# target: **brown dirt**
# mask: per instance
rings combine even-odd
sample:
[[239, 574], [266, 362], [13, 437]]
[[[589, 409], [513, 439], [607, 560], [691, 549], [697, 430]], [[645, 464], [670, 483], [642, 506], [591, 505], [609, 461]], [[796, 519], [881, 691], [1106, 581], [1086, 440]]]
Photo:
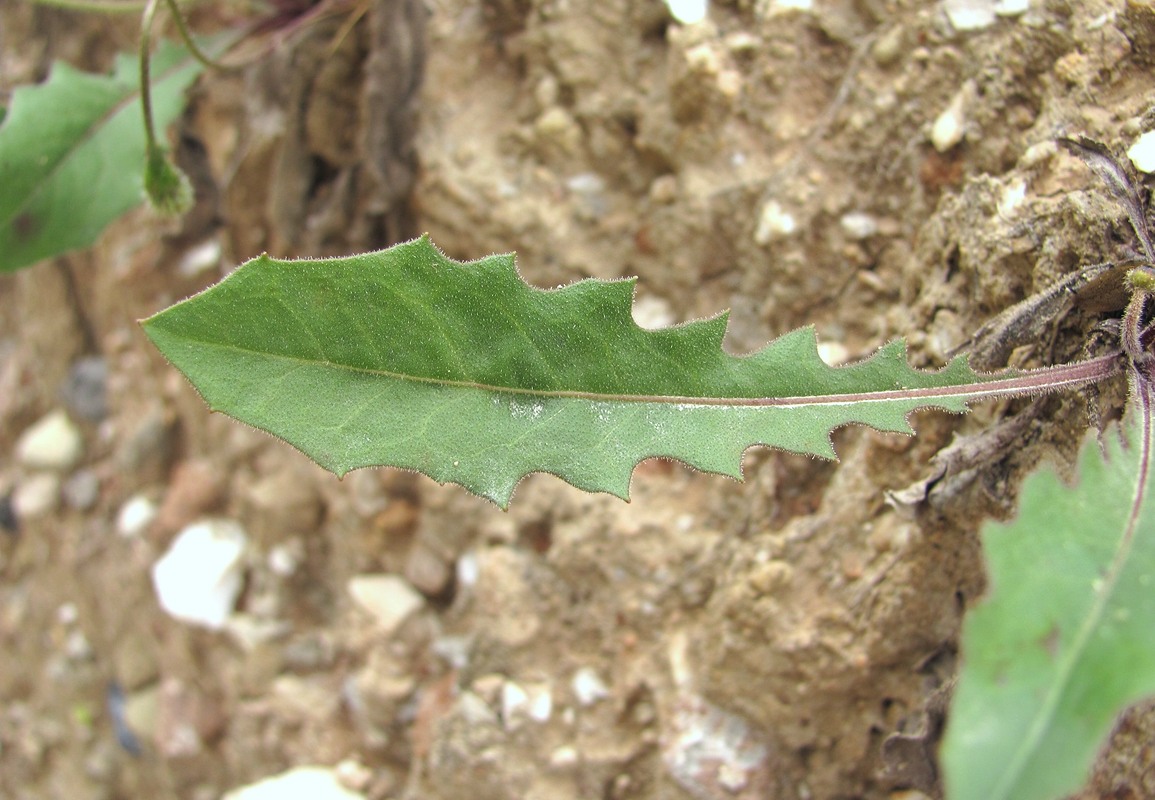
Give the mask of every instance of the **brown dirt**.
[[[919, 724], [927, 699], [952, 673], [961, 616], [985, 582], [976, 531], [987, 514], [1008, 514], [1020, 476], [1044, 457], [1065, 461], [1086, 425], [1081, 397], [1053, 397], [1008, 456], [944, 487], [918, 509], [893, 509], [884, 497], [930, 473], [928, 459], [958, 431], [974, 432], [1015, 406], [981, 409], [966, 419], [920, 413], [911, 439], [848, 428], [835, 434], [840, 466], [755, 449], [742, 484], [654, 461], [637, 469], [630, 504], [582, 493], [547, 475], [526, 479], [507, 514], [455, 488], [393, 471], [361, 471], [340, 482], [288, 447], [208, 411], [147, 343], [133, 322], [219, 278], [220, 270], [182, 270], [181, 257], [205, 239], [220, 244], [226, 268], [265, 249], [282, 256], [352, 251], [425, 231], [454, 258], [516, 249], [522, 276], [535, 285], [639, 275], [638, 303], [673, 322], [732, 310], [727, 347], [740, 353], [805, 323], [850, 360], [904, 335], [916, 365], [935, 366], [988, 317], [1076, 266], [1118, 256], [1117, 217], [1089, 173], [1052, 140], [1080, 132], [1123, 148], [1150, 125], [1155, 12], [1144, 2], [1033, 0], [1027, 13], [976, 31], [953, 32], [939, 3], [835, 0], [801, 12], [767, 0], [715, 2], [709, 23], [683, 28], [656, 2], [620, 0], [431, 0], [425, 29], [383, 0], [342, 39], [349, 9], [288, 39], [264, 64], [202, 80], [182, 129], [202, 202], [182, 227], [134, 211], [93, 248], [0, 280], [0, 496], [27, 478], [9, 455], [20, 431], [61, 402], [59, 389], [77, 357], [99, 353], [109, 365], [107, 417], [83, 424], [86, 470], [100, 483], [94, 505], [33, 518], [0, 544], [0, 794], [13, 798], [217, 797], [225, 790], [298, 764], [352, 761], [369, 768], [361, 787], [370, 798], [912, 798], [883, 773], [882, 740]], [[254, 542], [239, 610], [276, 631], [251, 643], [178, 624], [158, 608], [147, 573], [182, 524], [205, 514], [238, 519]], [[103, 69], [115, 48], [131, 49], [133, 25], [17, 5], [0, 9], [2, 85], [38, 78], [52, 57]], [[1150, 709], [1129, 717], [1082, 798], [1151, 796]], [[388, 637], [354, 606], [346, 587], [354, 575], [397, 572], [428, 591], [425, 606]], [[155, 698], [139, 759], [117, 747], [104, 699], [113, 679], [134, 699]], [[1016, 362], [1032, 364], [1075, 358], [1095, 317], [1082, 310], [1064, 320], [1053, 340], [1015, 351]], [[117, 536], [115, 514], [136, 493], [161, 503], [164, 515], [143, 537]], [[961, 96], [964, 138], [942, 153], [929, 143], [934, 120]], [[425, 42], [419, 122], [411, 140], [406, 98]], [[551, 698], [548, 716], [502, 705], [521, 688], [532, 701]], [[594, 671], [606, 695], [580, 697], [573, 678]], [[273, 569], [269, 554], [290, 554], [292, 571]], [[689, 744], [698, 735], [719, 748], [712, 756]], [[388, 49], [386, 72], [368, 66]]]

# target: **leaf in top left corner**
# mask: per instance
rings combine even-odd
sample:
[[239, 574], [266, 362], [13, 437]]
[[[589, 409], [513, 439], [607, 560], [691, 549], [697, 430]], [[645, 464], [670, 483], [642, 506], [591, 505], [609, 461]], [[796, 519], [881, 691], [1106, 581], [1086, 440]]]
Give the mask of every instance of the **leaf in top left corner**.
[[[0, 272], [14, 271], [50, 257], [93, 244], [106, 226], [142, 201], [146, 143], [141, 116], [138, 66], [135, 56], [120, 54], [111, 75], [88, 74], [59, 61], [52, 66], [48, 79], [40, 85], [17, 87], [0, 125]], [[164, 42], [152, 57], [152, 99], [157, 125], [163, 127], [174, 121], [184, 107], [184, 93], [203, 68], [184, 48]], [[224, 34], [209, 40], [206, 51], [218, 54], [236, 34]]]

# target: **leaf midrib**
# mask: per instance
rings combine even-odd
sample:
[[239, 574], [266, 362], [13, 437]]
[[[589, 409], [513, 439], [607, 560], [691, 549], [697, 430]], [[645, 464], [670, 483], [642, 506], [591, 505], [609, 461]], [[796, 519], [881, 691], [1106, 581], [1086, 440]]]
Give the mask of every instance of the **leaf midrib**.
[[1024, 372], [1007, 371], [1004, 376], [961, 384], [938, 387], [903, 388], [871, 392], [777, 397], [717, 397], [604, 393], [575, 390], [545, 390], [494, 385], [473, 381], [405, 374], [383, 369], [376, 369], [259, 350], [215, 342], [192, 340], [182, 337], [194, 344], [223, 351], [280, 360], [299, 365], [325, 368], [435, 386], [550, 399], [573, 399], [594, 402], [652, 404], [713, 407], [788, 408], [889, 403], [904, 400], [925, 401], [928, 406], [936, 400], [954, 399], [968, 402], [991, 398], [1036, 394], [1075, 387], [1102, 380], [1118, 371], [1119, 354], [1115, 352], [1071, 364], [1044, 367]]

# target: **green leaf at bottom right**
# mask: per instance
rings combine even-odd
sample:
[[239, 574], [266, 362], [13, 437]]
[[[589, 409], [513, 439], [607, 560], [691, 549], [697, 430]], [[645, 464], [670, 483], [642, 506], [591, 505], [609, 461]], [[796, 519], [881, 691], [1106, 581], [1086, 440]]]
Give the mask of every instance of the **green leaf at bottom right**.
[[962, 665], [941, 753], [947, 800], [1052, 800], [1080, 789], [1118, 714], [1131, 704], [1155, 693], [1155, 513], [1152, 509], [1150, 479], [1139, 517], [1129, 526], [1142, 460], [1142, 426], [1133, 421], [1127, 428], [1127, 447], [1111, 435], [1106, 460], [1092, 439], [1083, 445], [1076, 486], [1066, 486], [1048, 469], [1030, 477], [1023, 486], [1019, 516], [1009, 524], [988, 526], [983, 536], [990, 581], [988, 597], [966, 617], [962, 638]]

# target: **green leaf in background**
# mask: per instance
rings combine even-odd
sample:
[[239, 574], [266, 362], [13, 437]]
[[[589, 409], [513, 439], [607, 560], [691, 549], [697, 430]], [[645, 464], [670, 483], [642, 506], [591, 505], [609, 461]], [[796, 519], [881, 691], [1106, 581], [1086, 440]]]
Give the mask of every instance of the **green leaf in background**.
[[1132, 703], [1155, 693], [1155, 513], [1147, 501], [1130, 531], [1128, 526], [1141, 463], [1141, 425], [1131, 424], [1127, 450], [1112, 439], [1106, 463], [1092, 440], [1083, 446], [1077, 487], [1064, 486], [1049, 470], [1030, 477], [1024, 485], [1018, 519], [1007, 525], [991, 525], [983, 537], [990, 571], [990, 598], [968, 614], [963, 630], [962, 665], [941, 754], [948, 800], [1052, 800], [1080, 788], [1117, 715]]
[[[16, 270], [57, 254], [91, 245], [108, 224], [143, 201], [143, 178], [146, 150], [139, 98], [138, 63], [135, 56], [119, 55], [112, 76], [87, 74], [58, 61], [44, 84], [16, 88], [0, 132], [0, 272]], [[203, 68], [189, 53], [173, 43], [163, 43], [152, 57], [153, 106], [158, 126], [170, 125], [184, 107], [184, 92]], [[214, 40], [218, 50], [225, 38]]]
[[417, 470], [439, 481], [457, 483], [505, 507], [518, 481], [530, 472], [550, 472], [580, 488], [627, 497], [633, 467], [655, 455], [679, 459], [701, 470], [740, 477], [742, 452], [755, 443], [834, 458], [829, 433], [837, 426], [858, 422], [881, 430], [911, 432], [905, 417], [916, 408], [932, 406], [958, 412], [990, 387], [959, 358], [937, 373], [910, 369], [902, 342], [892, 342], [863, 363], [832, 369], [819, 360], [813, 328], [794, 331], [751, 356], [735, 357], [722, 352], [726, 316], [656, 331], [644, 331], [630, 317], [634, 282], [586, 280], [549, 292], [522, 282], [509, 254], [465, 264], [447, 259], [424, 237], [380, 252], [327, 260], [280, 261], [264, 255], [247, 263], [214, 287], [143, 322], [146, 333], [171, 362], [189, 378], [213, 408], [284, 439], [337, 475], [362, 466], [386, 465]]

